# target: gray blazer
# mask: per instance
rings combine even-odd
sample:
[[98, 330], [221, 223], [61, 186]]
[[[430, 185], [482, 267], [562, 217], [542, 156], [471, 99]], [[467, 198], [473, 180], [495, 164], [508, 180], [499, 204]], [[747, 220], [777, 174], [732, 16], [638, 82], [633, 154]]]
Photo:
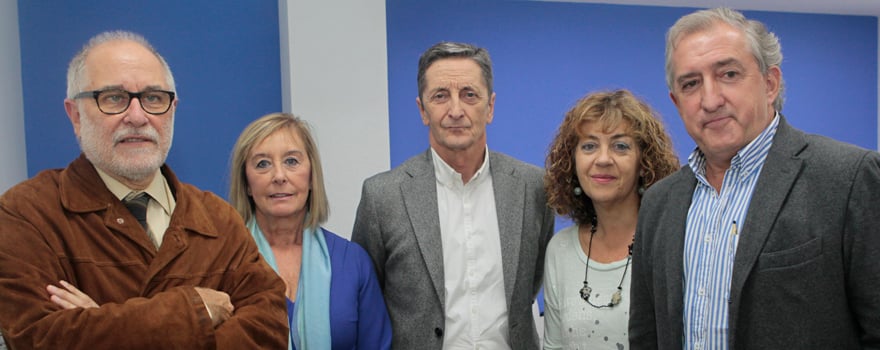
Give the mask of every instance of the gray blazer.
[[[778, 130], [759, 178], [742, 227], [733, 269], [729, 306], [729, 344], [731, 349], [855, 349], [880, 347], [880, 187], [880, 155], [875, 152], [796, 130], [781, 117]], [[647, 191], [642, 201], [634, 247], [631, 299], [630, 340], [632, 349], [682, 349], [683, 331], [683, 252], [686, 218], [696, 183], [692, 170], [686, 166]]]
[[[436, 179], [430, 150], [411, 158], [396, 168], [367, 179], [364, 184], [351, 239], [362, 245], [372, 257], [385, 298], [392, 324], [392, 347], [398, 349], [441, 349], [445, 320], [445, 296], [443, 258], [436, 188]], [[509, 339], [513, 349], [539, 349], [539, 343], [531, 307], [542, 282], [545, 248], [553, 232], [554, 217], [546, 202], [541, 169], [496, 152], [488, 152], [500, 232], [505, 293], [508, 307]]]

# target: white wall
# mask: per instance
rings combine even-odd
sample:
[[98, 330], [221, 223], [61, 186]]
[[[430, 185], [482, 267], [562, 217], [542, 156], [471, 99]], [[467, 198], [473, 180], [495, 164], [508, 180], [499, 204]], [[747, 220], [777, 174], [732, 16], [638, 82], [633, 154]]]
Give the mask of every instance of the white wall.
[[331, 207], [331, 216], [325, 227], [344, 237], [350, 237], [363, 179], [390, 167], [385, 6], [385, 0], [347, 0], [331, 1], [279, 0], [283, 110], [305, 118], [312, 126], [322, 158], [325, 181]]
[[21, 66], [17, 1], [0, 1], [0, 52], [4, 53], [0, 57], [0, 194], [17, 183], [27, 178], [27, 170], [24, 131], [24, 120], [21, 75]]

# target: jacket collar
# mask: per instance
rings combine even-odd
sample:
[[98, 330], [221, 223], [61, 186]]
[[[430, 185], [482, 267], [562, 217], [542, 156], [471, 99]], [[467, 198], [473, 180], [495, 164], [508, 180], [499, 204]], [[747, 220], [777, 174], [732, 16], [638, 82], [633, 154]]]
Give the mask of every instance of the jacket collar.
[[[59, 179], [59, 188], [62, 206], [70, 212], [81, 213], [105, 211], [104, 215], [114, 207], [120, 207], [125, 210], [120, 200], [109, 190], [101, 179], [92, 163], [84, 157], [83, 153], [78, 158], [71, 162], [61, 173]], [[201, 201], [195, 200], [210, 194], [196, 189], [180, 182], [174, 173], [167, 165], [162, 165], [161, 172], [166, 179], [173, 195], [177, 202], [169, 224], [169, 232], [176, 226], [181, 226], [185, 229], [204, 235], [214, 237], [218, 236], [217, 229], [210, 217], [210, 212]]]

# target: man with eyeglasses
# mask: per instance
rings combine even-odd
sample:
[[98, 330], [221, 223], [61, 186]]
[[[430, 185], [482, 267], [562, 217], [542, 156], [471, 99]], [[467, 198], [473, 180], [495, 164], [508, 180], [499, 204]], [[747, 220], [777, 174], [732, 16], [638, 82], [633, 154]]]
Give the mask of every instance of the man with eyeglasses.
[[177, 104], [173, 76], [166, 62], [142, 36], [128, 32], [105, 32], [91, 39], [69, 64], [67, 97], [63, 102], [83, 153], [64, 169], [47, 170], [7, 191], [0, 199], [0, 326], [12, 349], [223, 349], [285, 349], [288, 334], [284, 303], [284, 284], [263, 260], [244, 225], [234, 209], [217, 196], [181, 182], [164, 163], [172, 142], [174, 112]]

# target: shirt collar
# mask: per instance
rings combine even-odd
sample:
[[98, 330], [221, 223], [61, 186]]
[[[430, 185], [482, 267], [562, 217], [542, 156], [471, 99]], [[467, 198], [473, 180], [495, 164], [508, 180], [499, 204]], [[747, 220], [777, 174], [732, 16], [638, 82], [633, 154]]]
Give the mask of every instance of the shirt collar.
[[[737, 152], [731, 160], [730, 167], [734, 169], [740, 169], [745, 176], [761, 166], [768, 153], [779, 124], [779, 114], [777, 111], [774, 117], [770, 124], [753, 140], [748, 144]], [[688, 158], [688, 163], [693, 172], [698, 175], [705, 176], [705, 155], [697, 146]]]
[[[431, 149], [432, 159], [435, 171], [435, 175], [437, 180], [441, 185], [450, 186], [457, 184], [459, 186], [463, 186], [462, 176], [442, 159], [432, 147]], [[467, 184], [477, 184], [483, 181], [487, 176], [483, 175], [489, 172], [490, 168], [488, 160], [488, 147], [486, 147], [484, 151], [484, 158], [481, 166]]]
[[121, 200], [133, 192], [145, 192], [151, 196], [156, 202], [160, 204], [167, 214], [171, 214], [171, 205], [169, 199], [170, 189], [165, 178], [161, 172], [161, 170], [157, 170], [153, 179], [144, 191], [136, 191], [129, 188], [96, 166], [95, 168], [98, 174], [107, 187], [117, 198]]

